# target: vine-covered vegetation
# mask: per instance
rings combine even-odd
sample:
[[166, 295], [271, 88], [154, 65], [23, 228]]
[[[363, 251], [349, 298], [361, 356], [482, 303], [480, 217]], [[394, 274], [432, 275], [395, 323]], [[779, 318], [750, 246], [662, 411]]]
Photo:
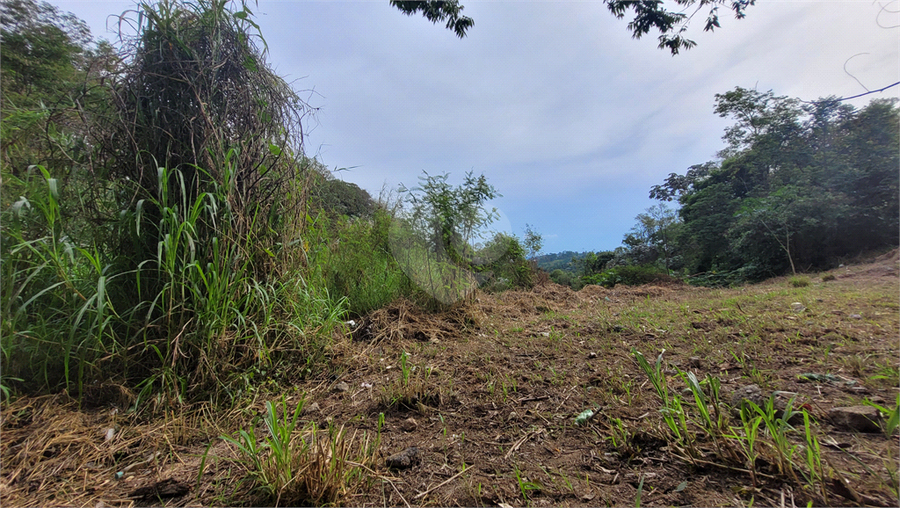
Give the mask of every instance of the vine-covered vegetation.
[[[136, 12], [125, 12], [120, 46], [93, 42], [84, 22], [47, 4], [24, 0], [2, 1], [2, 167], [2, 354], [5, 390], [65, 390], [78, 397], [99, 395], [112, 385], [135, 391], [138, 405], [169, 406], [201, 397], [228, 402], [252, 387], [254, 375], [278, 373], [299, 362], [305, 373], [315, 372], [334, 330], [345, 326], [344, 322], [404, 296], [428, 306], [449, 305], [475, 287], [445, 299], [448, 281], [435, 274], [471, 274], [474, 284], [499, 288], [531, 284], [520, 240], [507, 236], [483, 237], [492, 217], [483, 210], [493, 191], [482, 175], [459, 188], [425, 186], [406, 195], [435, 203], [453, 194], [466, 198], [453, 206], [417, 208], [399, 200], [374, 201], [366, 191], [335, 178], [322, 164], [304, 153], [304, 120], [315, 112], [266, 64], [266, 45], [247, 3], [166, 0], [139, 4]], [[427, 243], [414, 257], [398, 263], [391, 237], [403, 220], [409, 225], [408, 238], [429, 231], [426, 225], [441, 224], [442, 242]], [[466, 235], [456, 256], [440, 257], [460, 230]], [[423, 263], [431, 267], [427, 282], [417, 278]], [[476, 267], [473, 259], [491, 257]]]

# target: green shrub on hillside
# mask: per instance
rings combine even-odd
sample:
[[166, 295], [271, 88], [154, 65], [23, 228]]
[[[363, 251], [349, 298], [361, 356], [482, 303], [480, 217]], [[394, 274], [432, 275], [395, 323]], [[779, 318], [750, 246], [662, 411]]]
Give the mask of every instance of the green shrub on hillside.
[[663, 281], [668, 282], [676, 279], [660, 271], [655, 266], [649, 265], [629, 265], [627, 266], [617, 266], [594, 275], [583, 278], [586, 283], [600, 285], [609, 288], [611, 288], [618, 284], [630, 285], [632, 286], [651, 283], [652, 282]]
[[526, 260], [526, 251], [517, 237], [498, 232], [479, 253], [479, 258], [490, 260], [486, 263], [475, 267], [481, 281], [481, 286], [487, 291], [501, 291], [514, 288], [529, 289], [535, 285], [535, 268]]

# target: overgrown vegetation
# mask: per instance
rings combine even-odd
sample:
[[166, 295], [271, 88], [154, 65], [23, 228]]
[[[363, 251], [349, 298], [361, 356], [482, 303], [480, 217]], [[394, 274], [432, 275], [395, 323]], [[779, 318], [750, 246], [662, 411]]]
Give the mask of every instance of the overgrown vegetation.
[[[2, 348], [6, 392], [11, 387], [27, 391], [62, 389], [80, 397], [102, 386], [117, 385], [134, 392], [136, 406], [170, 407], [203, 397], [229, 402], [247, 391], [255, 375], [283, 371], [288, 364], [302, 363], [304, 376], [318, 370], [333, 333], [348, 316], [360, 316], [401, 296], [449, 305], [481, 284], [501, 289], [530, 285], [532, 275], [519, 240], [501, 235], [476, 252], [476, 243], [492, 215], [482, 213], [481, 203], [497, 195], [483, 177], [468, 176], [464, 187], [452, 192], [444, 177], [424, 181], [421, 195], [429, 209], [417, 208], [414, 191], [410, 216], [397, 202], [376, 202], [363, 190], [334, 178], [321, 163], [303, 154], [303, 124], [313, 111], [266, 63], [266, 43], [253, 20], [250, 4], [205, 0], [144, 3], [124, 16], [135, 31], [121, 34], [122, 46], [93, 45], [84, 23], [45, 4], [13, 0], [3, 2], [3, 111]], [[424, 251], [399, 248], [392, 236], [404, 220], [429, 240]], [[418, 280], [422, 265], [451, 278]], [[452, 286], [468, 279], [458, 296]], [[438, 261], [428, 253], [446, 253]]]

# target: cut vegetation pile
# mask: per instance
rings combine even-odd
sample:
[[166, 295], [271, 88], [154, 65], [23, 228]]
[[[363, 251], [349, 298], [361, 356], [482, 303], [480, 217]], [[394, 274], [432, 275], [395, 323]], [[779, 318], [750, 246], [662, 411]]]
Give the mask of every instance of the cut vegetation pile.
[[500, 504], [542, 506], [646, 505], [895, 506], [898, 499], [898, 259], [896, 251], [871, 262], [808, 276], [809, 284], [797, 287], [788, 277], [733, 289], [648, 286], [609, 290], [590, 285], [578, 293], [550, 283], [528, 292], [478, 293], [474, 300], [440, 313], [427, 313], [403, 299], [357, 320], [325, 353], [329, 366], [316, 374], [284, 373], [278, 383], [264, 379], [228, 408], [197, 404], [151, 417], [132, 414], [126, 390], [97, 407], [81, 406], [63, 395], [13, 400], [2, 407], [2, 505], [66, 505], [89, 506], [281, 505], [330, 504], [378, 506], [432, 505], [493, 506]]

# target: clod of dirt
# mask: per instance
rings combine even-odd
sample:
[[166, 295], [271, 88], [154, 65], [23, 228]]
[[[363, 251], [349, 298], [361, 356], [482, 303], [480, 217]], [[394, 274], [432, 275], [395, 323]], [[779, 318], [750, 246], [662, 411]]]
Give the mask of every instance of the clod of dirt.
[[415, 431], [418, 426], [418, 424], [414, 418], [411, 417], [404, 420], [400, 423], [400, 428], [405, 432], [411, 432]]
[[388, 468], [395, 469], [406, 469], [419, 462], [418, 452], [418, 448], [413, 446], [407, 448], [401, 452], [390, 456], [385, 460], [385, 464]]
[[696, 356], [689, 358], [689, 366], [693, 368], [700, 368], [702, 365], [702, 361], [700, 357]]
[[159, 482], [135, 489], [129, 496], [129, 497], [144, 501], [157, 501], [163, 498], [170, 498], [183, 496], [190, 491], [190, 487], [172, 478], [168, 478]]
[[334, 385], [334, 391], [339, 392], [345, 392], [349, 391], [349, 385], [342, 381]]
[[305, 406], [303, 410], [303, 414], [312, 414], [320, 411], [320, 407], [318, 403], [314, 402], [310, 404]]
[[880, 413], [876, 408], [869, 406], [853, 406], [849, 407], [842, 407], [832, 408], [828, 413], [834, 425], [841, 430], [848, 430], [862, 432], [880, 432], [880, 427], [881, 417]]

